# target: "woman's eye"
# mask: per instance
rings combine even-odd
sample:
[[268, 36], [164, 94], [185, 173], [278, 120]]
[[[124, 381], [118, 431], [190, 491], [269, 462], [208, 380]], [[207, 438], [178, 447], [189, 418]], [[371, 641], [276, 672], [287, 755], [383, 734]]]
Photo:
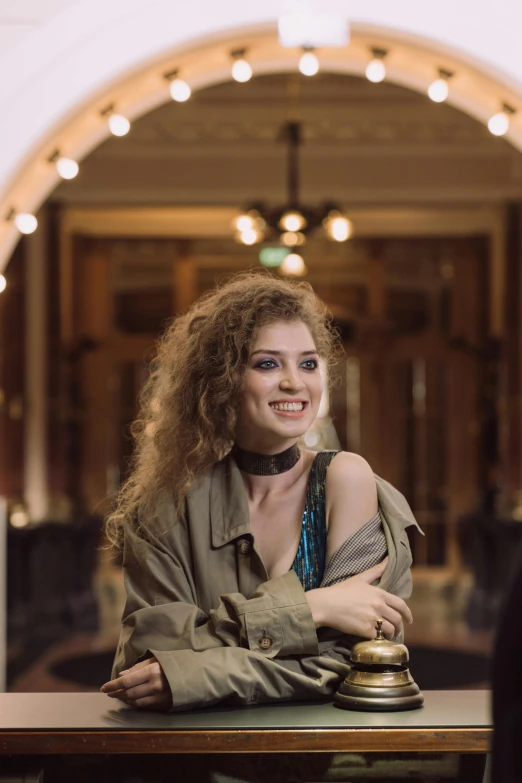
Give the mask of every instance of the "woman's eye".
[[277, 366], [276, 362], [272, 359], [265, 359], [257, 364], [256, 366], [257, 368], [266, 369], [271, 369]]
[[313, 370], [317, 369], [318, 365], [318, 364], [317, 360], [313, 359], [309, 359], [302, 362], [302, 366], [307, 370]]

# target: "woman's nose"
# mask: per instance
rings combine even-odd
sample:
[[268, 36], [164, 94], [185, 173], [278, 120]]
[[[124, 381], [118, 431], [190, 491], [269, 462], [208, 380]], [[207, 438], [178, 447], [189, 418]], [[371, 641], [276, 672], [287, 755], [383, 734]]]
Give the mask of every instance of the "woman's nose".
[[289, 367], [284, 370], [283, 376], [280, 383], [281, 388], [294, 390], [302, 388], [303, 385], [302, 380], [298, 371], [297, 368], [291, 368]]

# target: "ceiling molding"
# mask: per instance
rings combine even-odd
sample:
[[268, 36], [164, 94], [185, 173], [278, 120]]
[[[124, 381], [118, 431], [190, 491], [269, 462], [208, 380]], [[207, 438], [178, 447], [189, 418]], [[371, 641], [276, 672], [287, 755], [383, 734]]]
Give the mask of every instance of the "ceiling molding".
[[[228, 207], [123, 207], [85, 208], [71, 207], [63, 210], [61, 217], [61, 227], [66, 233], [90, 236], [131, 237], [177, 237], [181, 238], [230, 237], [232, 232], [231, 223], [238, 210]], [[471, 209], [455, 208], [410, 209], [400, 208], [357, 208], [350, 211], [350, 217], [354, 224], [354, 235], [359, 236], [457, 236], [484, 235], [497, 229], [502, 217], [502, 211], [494, 208]]]

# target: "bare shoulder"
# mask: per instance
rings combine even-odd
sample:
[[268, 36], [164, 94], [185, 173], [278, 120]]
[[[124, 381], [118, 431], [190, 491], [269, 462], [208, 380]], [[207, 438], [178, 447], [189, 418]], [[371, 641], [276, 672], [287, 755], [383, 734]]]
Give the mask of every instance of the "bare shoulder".
[[376, 483], [372, 469], [366, 460], [359, 455], [348, 452], [340, 452], [332, 461], [328, 469], [326, 484], [326, 500], [328, 532], [328, 550], [333, 551], [350, 536], [358, 530], [377, 513], [378, 505]]
[[332, 461], [327, 472], [327, 497], [331, 504], [347, 495], [351, 495], [355, 492], [360, 497], [366, 497], [370, 501], [377, 501], [377, 487], [372, 469], [367, 461], [359, 455], [351, 452], [339, 452]]

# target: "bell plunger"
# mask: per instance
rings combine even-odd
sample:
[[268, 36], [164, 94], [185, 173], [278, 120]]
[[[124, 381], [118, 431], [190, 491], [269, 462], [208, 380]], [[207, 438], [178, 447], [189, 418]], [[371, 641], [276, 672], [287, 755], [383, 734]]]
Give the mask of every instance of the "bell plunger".
[[405, 645], [386, 640], [382, 631], [383, 620], [379, 618], [376, 622], [377, 634], [375, 639], [356, 643], [351, 650], [351, 670], [334, 695], [334, 705], [345, 709], [365, 711], [394, 711], [414, 709], [423, 706], [424, 698], [408, 669], [409, 654]]

